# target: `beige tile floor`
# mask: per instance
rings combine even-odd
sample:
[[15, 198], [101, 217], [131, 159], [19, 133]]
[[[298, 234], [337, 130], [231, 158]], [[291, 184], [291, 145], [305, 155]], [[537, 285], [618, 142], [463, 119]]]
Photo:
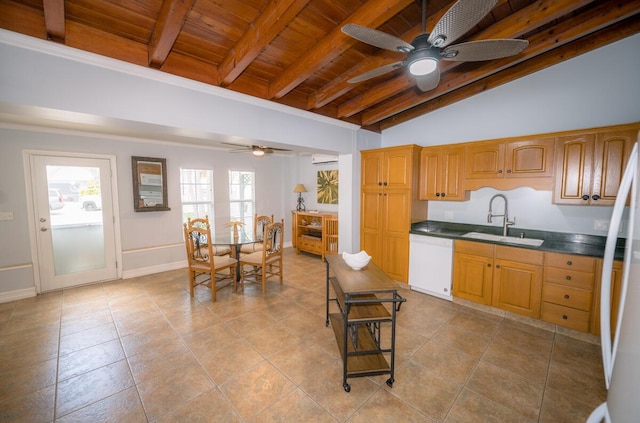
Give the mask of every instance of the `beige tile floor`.
[[350, 379], [351, 393], [343, 391], [341, 378], [342, 366], [332, 329], [325, 327], [325, 265], [315, 256], [294, 253], [289, 247], [285, 256], [285, 283], [269, 282], [267, 295], [262, 295], [258, 286], [248, 286], [243, 294], [224, 289], [213, 304], [207, 287], [197, 288], [195, 300], [189, 297], [186, 269], [66, 290], [0, 305], [0, 421], [5, 422], [312, 422], [583, 422], [591, 410], [605, 398], [599, 346], [460, 306], [403, 288], [401, 292], [407, 299], [398, 316], [395, 384], [389, 389], [383, 376]]

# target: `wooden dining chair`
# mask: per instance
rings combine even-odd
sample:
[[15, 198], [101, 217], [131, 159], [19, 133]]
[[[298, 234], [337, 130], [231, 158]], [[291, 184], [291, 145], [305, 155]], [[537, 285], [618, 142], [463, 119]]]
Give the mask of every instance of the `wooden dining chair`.
[[214, 247], [209, 241], [211, 238], [211, 231], [208, 223], [203, 229], [201, 219], [188, 219], [188, 222], [183, 225], [188, 264], [190, 287], [190, 296], [194, 297], [194, 290], [196, 285], [210, 285], [212, 302], [215, 302], [217, 291], [221, 288], [232, 285], [235, 292], [236, 288], [236, 278], [238, 263], [236, 259], [229, 256], [216, 256], [214, 253]]
[[240, 277], [241, 290], [243, 290], [245, 281], [250, 280], [256, 283], [260, 282], [262, 286], [262, 292], [266, 294], [266, 283], [269, 278], [275, 276], [279, 276], [279, 283], [283, 284], [283, 244], [284, 218], [279, 222], [275, 222], [268, 225], [265, 229], [262, 250], [242, 256], [239, 260], [241, 279]]
[[[208, 216], [206, 214], [204, 218], [188, 218], [188, 225], [192, 227], [196, 227], [204, 229], [208, 226], [210, 226]], [[231, 247], [224, 245], [213, 245], [213, 254], [217, 256], [223, 256], [231, 254]]]
[[264, 231], [268, 225], [274, 223], [274, 216], [260, 215], [256, 214], [254, 220], [254, 238], [255, 242], [250, 244], [245, 244], [241, 246], [240, 253], [243, 254], [250, 254], [262, 250], [263, 246], [263, 239]]
[[323, 256], [330, 254], [338, 254], [338, 217], [326, 217], [324, 223], [324, 252]]

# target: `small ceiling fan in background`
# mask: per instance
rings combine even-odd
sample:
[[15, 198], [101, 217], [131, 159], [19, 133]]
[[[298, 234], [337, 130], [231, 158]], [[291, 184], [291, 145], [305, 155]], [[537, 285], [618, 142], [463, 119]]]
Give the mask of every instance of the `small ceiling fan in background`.
[[234, 143], [221, 142], [221, 144], [237, 147], [240, 147], [230, 152], [251, 152], [254, 156], [259, 157], [272, 154], [276, 151], [292, 151], [288, 149], [286, 149], [266, 146], [252, 145], [232, 144]]
[[384, 74], [401, 67], [407, 67], [411, 75], [415, 78], [418, 87], [422, 92], [432, 90], [438, 86], [440, 79], [439, 60], [445, 60], [465, 62], [490, 60], [517, 55], [528, 46], [528, 40], [512, 39], [499, 39], [474, 41], [451, 45], [456, 40], [468, 31], [493, 9], [499, 0], [458, 0], [440, 19], [431, 33], [426, 33], [426, 0], [422, 0], [422, 20], [421, 33], [410, 44], [396, 37], [380, 31], [354, 24], [347, 24], [342, 27], [342, 32], [362, 42], [384, 49], [408, 54], [406, 59], [377, 68], [350, 79], [348, 83], [358, 83]]

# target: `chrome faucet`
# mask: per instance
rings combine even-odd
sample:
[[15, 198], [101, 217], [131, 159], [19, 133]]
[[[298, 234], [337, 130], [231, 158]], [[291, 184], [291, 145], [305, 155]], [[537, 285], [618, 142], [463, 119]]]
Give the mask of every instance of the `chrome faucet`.
[[[503, 236], [507, 236], [508, 226], [515, 224], [515, 217], [513, 221], [509, 221], [508, 214], [508, 204], [507, 199], [504, 195], [500, 194], [495, 194], [491, 199], [489, 203], [488, 220], [487, 218], [488, 223], [491, 223], [493, 217], [503, 217]], [[504, 200], [504, 214], [492, 214], [492, 206], [493, 202], [498, 196]]]

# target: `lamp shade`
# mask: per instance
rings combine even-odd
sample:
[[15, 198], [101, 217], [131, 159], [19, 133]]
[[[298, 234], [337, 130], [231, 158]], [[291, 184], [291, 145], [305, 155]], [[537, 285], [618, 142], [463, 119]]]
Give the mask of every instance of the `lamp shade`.
[[298, 193], [307, 192], [307, 191], [304, 185], [302, 184], [297, 184], [295, 187], [293, 192], [296, 193]]

